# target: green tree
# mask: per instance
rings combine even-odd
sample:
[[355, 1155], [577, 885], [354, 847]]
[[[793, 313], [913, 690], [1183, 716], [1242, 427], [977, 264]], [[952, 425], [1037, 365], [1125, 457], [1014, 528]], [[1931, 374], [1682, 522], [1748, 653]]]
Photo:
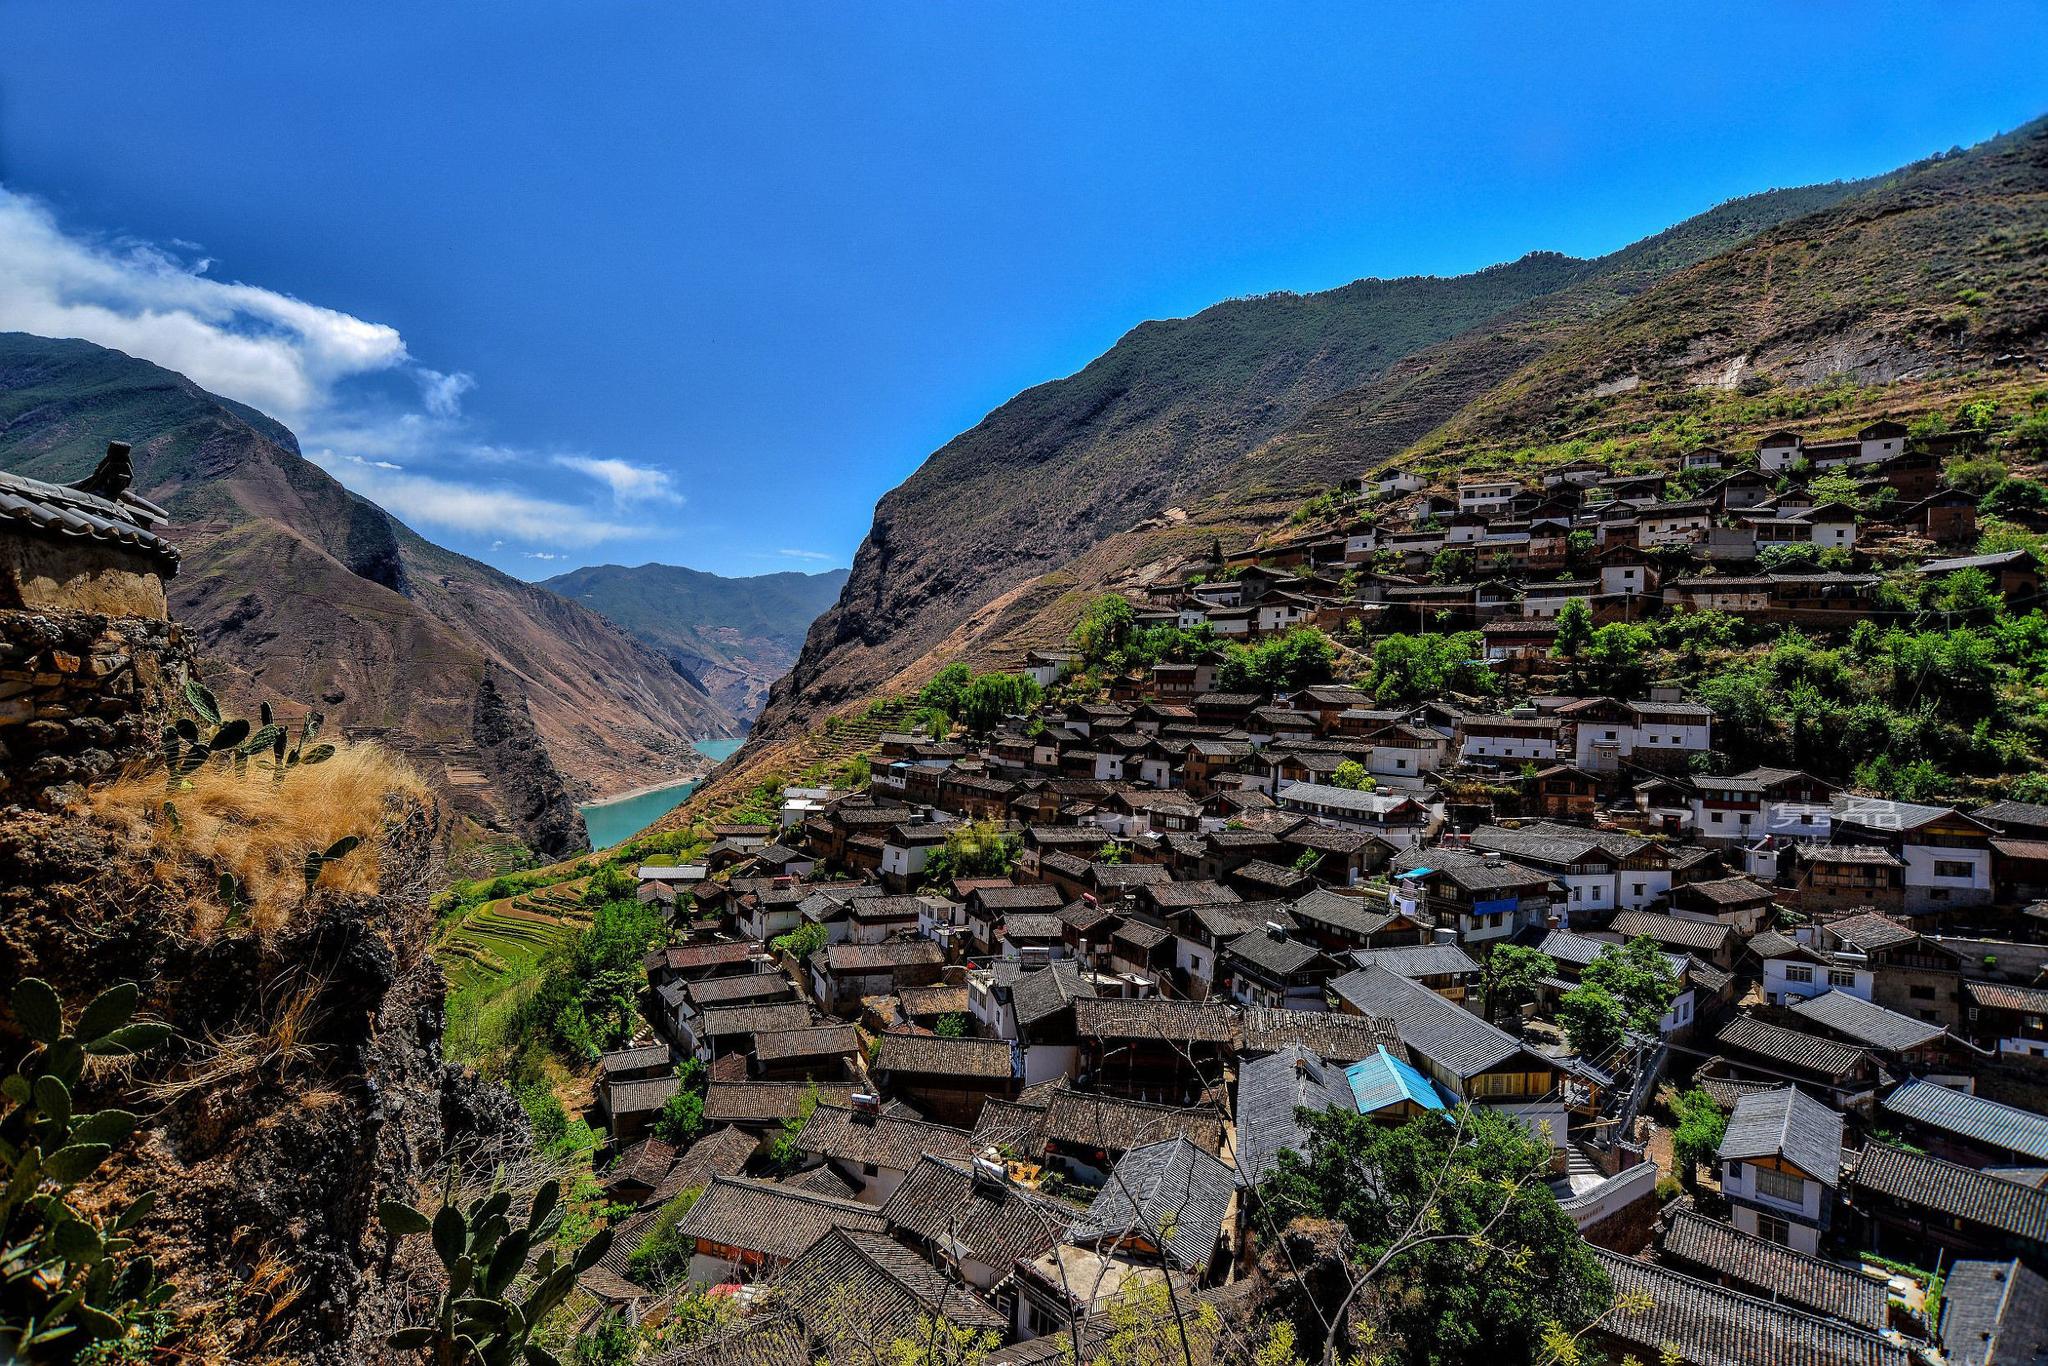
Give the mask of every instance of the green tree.
[[635, 1283], [655, 1289], [665, 1289], [684, 1279], [695, 1250], [695, 1239], [683, 1237], [677, 1227], [702, 1195], [702, 1185], [684, 1189], [664, 1204], [628, 1256], [628, 1274]]
[[2048, 486], [2031, 479], [2010, 477], [2000, 481], [1981, 497], [1978, 510], [1986, 517], [2005, 519], [2028, 516], [2039, 516], [2048, 512]]
[[1566, 659], [1575, 658], [1582, 653], [1591, 641], [1593, 632], [1591, 608], [1584, 598], [1567, 599], [1556, 618], [1557, 630], [1552, 650], [1553, 656]]
[[933, 1023], [933, 1033], [939, 1038], [960, 1038], [967, 1037], [969, 1033], [969, 1021], [965, 1013], [953, 1012], [940, 1017]]
[[1696, 1186], [1698, 1166], [1714, 1164], [1725, 1133], [1728, 1114], [1702, 1089], [1695, 1088], [1678, 1095], [1672, 1106], [1676, 1122], [1673, 1137], [1674, 1164], [1680, 1181], [1690, 1190]]
[[1432, 1114], [1391, 1129], [1350, 1111], [1301, 1112], [1309, 1140], [1306, 1154], [1286, 1151], [1262, 1194], [1278, 1225], [1303, 1215], [1340, 1221], [1358, 1246], [1351, 1274], [1369, 1280], [1376, 1309], [1402, 1361], [1528, 1361], [1548, 1322], [1583, 1327], [1604, 1310], [1611, 1294], [1607, 1279], [1546, 1185], [1553, 1149], [1508, 1118], [1466, 1107], [1452, 1124]]
[[1481, 986], [1489, 1019], [1497, 1021], [1506, 1013], [1535, 998], [1537, 989], [1544, 979], [1557, 975], [1557, 966], [1554, 959], [1534, 948], [1511, 944], [1500, 944], [1488, 953], [1482, 965]]
[[1647, 936], [1639, 936], [1622, 945], [1605, 947], [1581, 974], [1582, 984], [1604, 991], [1621, 1005], [1627, 1026], [1639, 1032], [1654, 1034], [1679, 992], [1677, 974], [1661, 946]]
[[1583, 662], [1602, 690], [1612, 695], [1625, 697], [1639, 694], [1648, 681], [1647, 652], [1653, 642], [1652, 633], [1645, 627], [1623, 623], [1611, 623], [1597, 628], [1583, 653]]
[[1083, 611], [1069, 637], [1070, 643], [1090, 667], [1100, 663], [1123, 646], [1132, 629], [1135, 613], [1130, 602], [1119, 594], [1104, 594], [1094, 599]]
[[1332, 786], [1353, 790], [1370, 791], [1376, 789], [1376, 781], [1363, 765], [1356, 760], [1346, 759], [1335, 768], [1330, 779]]
[[801, 963], [829, 943], [829, 930], [823, 923], [807, 922], [773, 939], [772, 947]]
[[926, 886], [944, 887], [957, 878], [1005, 877], [1014, 864], [1019, 848], [1017, 837], [1005, 835], [992, 821], [958, 823], [948, 830], [945, 844], [929, 853], [922, 875]]
[[1006, 717], [1029, 712], [1038, 705], [1043, 692], [1036, 681], [1026, 676], [997, 672], [975, 676], [960, 695], [956, 718], [971, 733], [984, 735], [994, 730]]
[[949, 718], [958, 718], [961, 696], [971, 680], [971, 671], [965, 663], [955, 662], [944, 666], [925, 686], [917, 696], [918, 709], [937, 712]]
[[1232, 692], [1284, 692], [1329, 679], [1335, 647], [1319, 629], [1299, 628], [1252, 646], [1231, 646], [1217, 669], [1217, 689]]
[[799, 1143], [802, 1133], [819, 1102], [819, 1089], [814, 1081], [807, 1086], [794, 1113], [783, 1120], [767, 1148], [764, 1159], [769, 1169], [779, 1175], [786, 1175], [796, 1170], [805, 1155]]
[[1378, 700], [1395, 705], [1407, 705], [1440, 697], [1449, 692], [1492, 694], [1498, 690], [1498, 683], [1483, 661], [1483, 638], [1478, 631], [1443, 634], [1409, 635], [1396, 633], [1380, 638], [1372, 647], [1371, 666], [1361, 686]]
[[1610, 1054], [1621, 1042], [1627, 1014], [1620, 1002], [1606, 990], [1594, 985], [1582, 985], [1563, 994], [1559, 1002], [1558, 1021], [1574, 1049], [1583, 1057], [1596, 1060]]

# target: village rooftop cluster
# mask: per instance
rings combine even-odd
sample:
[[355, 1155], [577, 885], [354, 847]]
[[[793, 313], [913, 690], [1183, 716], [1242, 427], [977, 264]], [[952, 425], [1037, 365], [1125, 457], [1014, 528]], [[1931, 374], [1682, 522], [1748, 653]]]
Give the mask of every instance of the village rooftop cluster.
[[[1629, 696], [1531, 694], [1493, 709], [1449, 696], [1391, 709], [1349, 684], [1224, 693], [1214, 656], [1158, 664], [1061, 699], [1082, 659], [1046, 648], [1022, 664], [1056, 701], [976, 737], [885, 734], [864, 788], [787, 787], [778, 824], [723, 825], [700, 862], [639, 869], [639, 896], [669, 909], [675, 942], [648, 955], [647, 1042], [604, 1057], [597, 1101], [618, 1153], [611, 1192], [637, 1208], [587, 1287], [603, 1304], [658, 1318], [666, 1296], [631, 1282], [625, 1254], [678, 1190], [704, 1188], [681, 1224], [697, 1286], [730, 1286], [750, 1310], [731, 1333], [674, 1360], [801, 1360], [830, 1336], [828, 1289], [853, 1282], [875, 1323], [912, 1326], [931, 1313], [999, 1336], [998, 1363], [1061, 1360], [1072, 1324], [1107, 1333], [1109, 1305], [1133, 1286], [1168, 1285], [1188, 1303], [1229, 1303], [1268, 1243], [1260, 1185], [1304, 1138], [1298, 1109], [1347, 1109], [1391, 1125], [1471, 1107], [1508, 1116], [1551, 1145], [1553, 1192], [1620, 1290], [1647, 1292], [1650, 1309], [1602, 1321], [1602, 1347], [1644, 1359], [1807, 1365], [2032, 1362], [2048, 1332], [2048, 867], [2048, 808], [2006, 800], [1972, 810], [1875, 798], [1788, 767], [1707, 776], [1693, 760], [1714, 749], [1714, 713], [1670, 689]], [[1605, 623], [1699, 607], [1826, 628], [1862, 619], [1883, 567], [1985, 571], [2014, 609], [2033, 606], [2040, 567], [2027, 551], [1969, 558], [1977, 501], [1942, 484], [1943, 448], [1884, 421], [1840, 442], [1771, 435], [1747, 462], [1699, 450], [1669, 478], [1556, 465], [1534, 479], [1471, 477], [1446, 494], [1397, 467], [1354, 485], [1371, 514], [1347, 526], [1235, 554], [1133, 597], [1134, 618], [1249, 641], [1297, 630], [1481, 629], [1489, 668], [1540, 674], [1568, 601]], [[1641, 954], [1670, 985], [1661, 1019], [1632, 1022], [1592, 1052], [1559, 1023], [1580, 984], [1623, 953]], [[1666, 1084], [1701, 1088], [1727, 1114], [1725, 1136], [1701, 1172], [1676, 1172], [1655, 1099]], [[706, 1066], [705, 1136], [683, 1149], [650, 1135], [687, 1058]], [[995, 831], [1014, 843], [1001, 875], [932, 878], [928, 868], [967, 831]], [[1501, 969], [1521, 949], [1541, 953], [1547, 972], [1510, 988]], [[766, 1175], [763, 1150], [793, 1132], [797, 1170]], [[1812, 480], [1852, 475], [1857, 503], [1814, 498]], [[1786, 545], [1829, 557], [1774, 570]]]

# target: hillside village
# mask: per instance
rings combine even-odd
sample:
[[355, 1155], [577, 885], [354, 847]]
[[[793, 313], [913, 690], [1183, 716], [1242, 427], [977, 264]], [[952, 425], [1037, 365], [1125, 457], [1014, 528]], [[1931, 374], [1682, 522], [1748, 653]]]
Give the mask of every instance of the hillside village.
[[[627, 1215], [604, 1267], [584, 1279], [596, 1306], [652, 1326], [704, 1287], [732, 1287], [746, 1311], [663, 1361], [795, 1361], [845, 1350], [847, 1279], [883, 1340], [938, 1316], [988, 1337], [990, 1362], [1061, 1360], [1127, 1330], [1130, 1297], [1155, 1292], [1221, 1356], [1223, 1329], [1300, 1277], [1285, 1185], [1318, 1141], [1315, 1111], [1386, 1128], [1502, 1116], [1530, 1138], [1547, 1189], [1617, 1296], [1585, 1336], [1602, 1351], [1693, 1363], [2032, 1362], [2048, 1341], [2048, 853], [2048, 805], [2010, 798], [1959, 804], [1875, 795], [1870, 751], [1808, 772], [1641, 659], [1650, 646], [1780, 629], [1823, 642], [1887, 621], [1973, 622], [2035, 613], [2042, 564], [2028, 545], [1980, 551], [1979, 508], [2032, 514], [1954, 485], [1982, 438], [1879, 421], [1842, 440], [1775, 432], [1750, 452], [1690, 451], [1669, 474], [1611, 474], [1590, 461], [1436, 487], [1398, 466], [1357, 479], [1266, 540], [1087, 610], [1069, 649], [1032, 651], [1017, 676], [948, 671], [845, 785], [784, 786], [776, 818], [716, 824], [699, 856], [639, 867], [636, 896], [667, 914], [672, 942], [649, 952], [642, 1038], [602, 1059], [594, 1104], [618, 1155], [606, 1178]], [[654, 1232], [680, 1243], [688, 1272], [635, 1280]]]

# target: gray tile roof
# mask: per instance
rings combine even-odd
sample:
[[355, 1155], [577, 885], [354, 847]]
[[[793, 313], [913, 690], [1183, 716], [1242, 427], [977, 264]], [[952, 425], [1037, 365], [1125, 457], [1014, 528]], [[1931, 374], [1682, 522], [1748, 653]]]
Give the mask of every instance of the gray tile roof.
[[1020, 1026], [1028, 1027], [1052, 1018], [1070, 1007], [1076, 1000], [1096, 997], [1096, 988], [1092, 980], [1083, 974], [1078, 964], [1070, 959], [1058, 959], [1041, 967], [1021, 973], [1011, 986], [1012, 1006]]
[[834, 1227], [884, 1233], [887, 1225], [879, 1210], [854, 1201], [819, 1195], [764, 1181], [715, 1176], [678, 1227], [680, 1235], [759, 1253], [781, 1262], [795, 1258]]
[[1903, 1051], [1918, 1047], [1939, 1038], [1946, 1032], [1942, 1026], [1914, 1019], [1844, 991], [1832, 990], [1792, 1004], [1791, 1011], [1802, 1019], [1858, 1044], [1889, 1051]]
[[1366, 1014], [1392, 1021], [1410, 1053], [1431, 1060], [1460, 1078], [1470, 1078], [1524, 1051], [1519, 1041], [1427, 988], [1374, 963], [1338, 978], [1332, 985], [1338, 995]]
[[1744, 1014], [1729, 1022], [1715, 1036], [1718, 1042], [1738, 1052], [1753, 1055], [1831, 1080], [1845, 1078], [1869, 1059], [1866, 1049], [1769, 1024]]
[[1945, 1281], [1939, 1336], [1948, 1353], [1949, 1366], [2044, 1366], [2048, 1361], [2048, 1281], [2016, 1260], [2004, 1261], [1961, 1260], [1952, 1264]]
[[1009, 1079], [1017, 1074], [1013, 1047], [1007, 1040], [968, 1037], [946, 1038], [932, 1034], [883, 1033], [873, 1066], [876, 1072], [967, 1077], [988, 1080]]
[[1132, 1149], [1120, 1158], [1085, 1216], [1075, 1221], [1068, 1235], [1073, 1242], [1086, 1243], [1137, 1236], [1158, 1247], [1162, 1255], [1181, 1268], [1204, 1272], [1222, 1236], [1222, 1223], [1231, 1203], [1237, 1182], [1235, 1169], [1181, 1137]]
[[1914, 1079], [1895, 1089], [1879, 1103], [1884, 1111], [1993, 1148], [2015, 1152], [2048, 1164], [2048, 1116], [1951, 1089], [1926, 1080]]
[[1906, 1348], [1872, 1333], [1728, 1289], [1594, 1246], [1591, 1251], [1610, 1279], [1617, 1299], [1647, 1299], [1648, 1309], [1617, 1312], [1601, 1323], [1601, 1330], [1631, 1347], [1645, 1360], [1660, 1360], [1668, 1343], [1687, 1366], [1911, 1366], [1913, 1358]]
[[1680, 1264], [1690, 1273], [1696, 1268], [1736, 1283], [1736, 1288], [1877, 1332], [1888, 1326], [1888, 1291], [1884, 1281], [1867, 1276], [1852, 1267], [1805, 1254], [1681, 1207], [1674, 1211], [1658, 1237], [1661, 1257]]
[[1255, 1185], [1274, 1173], [1281, 1150], [1307, 1151], [1307, 1136], [1297, 1116], [1297, 1109], [1320, 1110], [1351, 1106], [1351, 1094], [1342, 1064], [1329, 1063], [1310, 1050], [1289, 1044], [1269, 1055], [1244, 1061], [1239, 1068], [1237, 1111], [1237, 1162], [1244, 1185]]
[[1839, 1184], [1844, 1123], [1841, 1113], [1793, 1086], [1744, 1096], [1730, 1115], [1718, 1155], [1722, 1162], [1779, 1157], [1832, 1190]]
[[167, 519], [162, 510], [129, 492], [110, 500], [74, 487], [51, 484], [14, 473], [0, 472], [0, 518], [63, 538], [80, 537], [125, 545], [157, 560], [156, 572], [167, 579], [176, 573], [180, 552], [151, 528]]
[[1230, 1009], [1220, 1002], [1198, 1002], [1154, 997], [1090, 999], [1075, 1001], [1076, 1029], [1083, 1037], [1155, 1040], [1184, 1043], [1229, 1045], [1234, 1039]]
[[[707, 1087], [704, 1109], [707, 1121], [715, 1123], [758, 1124], [796, 1117], [812, 1085], [801, 1081], [713, 1081]], [[820, 1102], [848, 1103], [851, 1093], [849, 1086], [816, 1086]]]
[[1456, 943], [1432, 943], [1412, 946], [1354, 950], [1350, 956], [1360, 968], [1375, 963], [1403, 977], [1416, 978], [1431, 976], [1478, 973], [1481, 967]]
[[1034, 1256], [1054, 1244], [1074, 1217], [1072, 1208], [1007, 1183], [1001, 1186], [976, 1181], [967, 1166], [927, 1155], [918, 1161], [881, 1210], [892, 1228], [934, 1246], [958, 1246], [972, 1259], [994, 1268], [1008, 1268], [1016, 1259]]
[[847, 1107], [819, 1104], [796, 1141], [801, 1149], [817, 1156], [908, 1171], [924, 1155], [962, 1157], [971, 1155], [970, 1135], [962, 1129], [886, 1114], [864, 1116]]
[[1297, 1044], [1330, 1062], [1346, 1065], [1372, 1055], [1381, 1047], [1405, 1061], [1408, 1054], [1394, 1022], [1372, 1016], [1335, 1011], [1305, 1011], [1251, 1005], [1242, 1011], [1239, 1051], [1242, 1057], [1272, 1052]]
[[1868, 1144], [1853, 1172], [1852, 1185], [1858, 1191], [1882, 1196], [2021, 1237], [2037, 1243], [2048, 1244], [2048, 1191], [1974, 1169], [1873, 1141]]
[[1316, 945], [1287, 937], [1284, 932], [1276, 935], [1262, 928], [1235, 937], [1226, 944], [1224, 950], [1226, 956], [1278, 977], [1289, 977], [1320, 965], [1326, 973], [1336, 966]]
[[1735, 933], [1733, 927], [1719, 922], [1699, 921], [1655, 913], [1625, 910], [1616, 913], [1609, 925], [1610, 931], [1627, 939], [1646, 936], [1664, 945], [1677, 945], [1696, 952], [1713, 953], [1724, 947]]
[[812, 1023], [811, 1007], [801, 1002], [775, 1003], [714, 1007], [705, 1009], [693, 1031], [699, 1039], [802, 1029]]
[[877, 1231], [833, 1229], [789, 1264], [777, 1279], [769, 1302], [773, 1312], [795, 1314], [826, 1360], [855, 1360], [867, 1344], [885, 1344], [916, 1333], [929, 1316], [969, 1330], [1002, 1332], [1008, 1320], [970, 1290], [897, 1241]]

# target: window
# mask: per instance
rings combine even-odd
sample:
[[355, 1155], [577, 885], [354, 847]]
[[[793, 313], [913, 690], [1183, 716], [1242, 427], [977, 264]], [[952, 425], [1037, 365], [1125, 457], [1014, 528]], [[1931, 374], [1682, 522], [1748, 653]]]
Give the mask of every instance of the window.
[[1830, 970], [1828, 976], [1829, 985], [1834, 988], [1854, 988], [1856, 981], [1856, 977], [1854, 971]]
[[1909, 997], [1914, 1000], [1925, 1000], [1930, 1001], [1936, 999], [1936, 992], [1934, 987], [1929, 985], [1910, 985], [1909, 990]]
[[1789, 1223], [1780, 1217], [1758, 1213], [1757, 1218], [1757, 1233], [1759, 1237], [1781, 1246], [1789, 1246]]
[[1754, 1167], [1754, 1187], [1758, 1194], [1790, 1204], [1803, 1204], [1805, 1183], [1802, 1179], [1762, 1167]]
[[1814, 970], [1810, 965], [1798, 964], [1790, 964], [1785, 969], [1785, 977], [1788, 982], [1811, 984], [1814, 980]]
[[1972, 864], [1966, 861], [1948, 860], [1935, 860], [1933, 867], [1934, 875], [1938, 877], [1955, 878], [1969, 878], [1973, 876], [1974, 869]]

